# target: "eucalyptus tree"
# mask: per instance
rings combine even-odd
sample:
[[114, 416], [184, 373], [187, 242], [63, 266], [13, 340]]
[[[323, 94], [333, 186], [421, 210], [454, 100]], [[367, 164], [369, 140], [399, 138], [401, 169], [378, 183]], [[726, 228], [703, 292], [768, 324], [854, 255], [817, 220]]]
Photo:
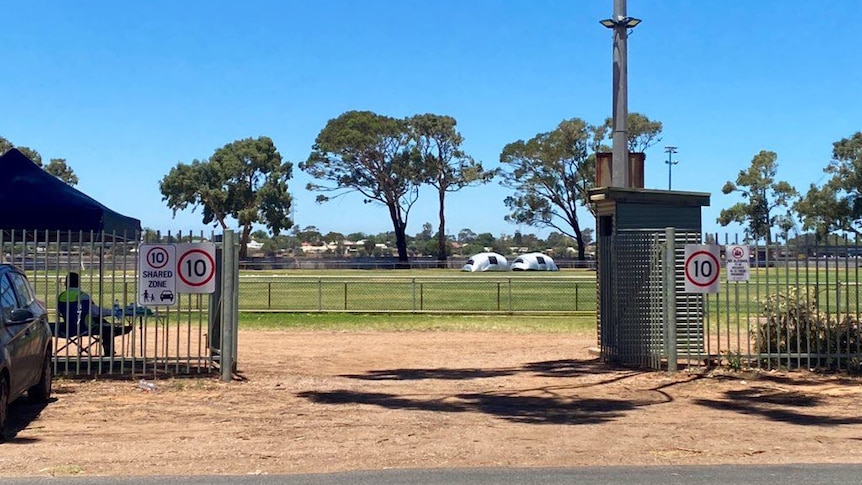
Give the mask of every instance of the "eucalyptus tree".
[[316, 179], [327, 183], [309, 183], [306, 189], [320, 192], [316, 201], [322, 203], [349, 193], [357, 192], [363, 196], [363, 203], [381, 204], [387, 208], [394, 231], [399, 262], [404, 263], [408, 261], [406, 230], [409, 214], [419, 195], [419, 189], [425, 178], [422, 161], [412, 144], [406, 121], [381, 115], [368, 111], [348, 111], [329, 121], [317, 136], [310, 155], [300, 168]]
[[832, 159], [823, 172], [832, 176], [821, 188], [812, 184], [804, 197], [795, 204], [794, 208], [801, 217], [804, 229], [812, 229], [822, 236], [833, 230], [851, 232], [858, 235], [862, 234], [862, 132], [858, 132], [848, 138], [843, 138], [833, 144]]
[[428, 183], [436, 189], [438, 202], [437, 260], [443, 261], [447, 260], [448, 246], [446, 235], [445, 201], [447, 192], [456, 192], [466, 187], [490, 182], [496, 174], [496, 170], [485, 170], [481, 163], [476, 161], [460, 148], [464, 138], [456, 129], [456, 121], [453, 117], [430, 114], [423, 114], [411, 117], [407, 122], [423, 163]]
[[520, 140], [506, 145], [500, 156], [502, 185], [514, 190], [514, 194], [506, 197], [503, 202], [511, 212], [504, 219], [513, 223], [552, 228], [576, 240], [579, 259], [585, 259], [585, 244], [577, 211], [579, 205], [588, 205], [588, 190], [594, 186], [595, 161], [590, 149], [594, 147], [596, 128], [580, 119], [563, 120], [553, 131], [538, 134], [526, 141]]
[[272, 140], [266, 136], [234, 141], [216, 150], [208, 160], [194, 160], [190, 164], [178, 163], [160, 182], [160, 190], [167, 205], [175, 214], [182, 209], [202, 207], [202, 223], [207, 224], [215, 222], [223, 229], [229, 229], [228, 218], [235, 218], [241, 229], [240, 246], [240, 257], [245, 258], [253, 224], [263, 223], [274, 236], [293, 225], [289, 216], [292, 198], [288, 191], [288, 181], [292, 175], [292, 163], [283, 161]]
[[[627, 121], [628, 152], [645, 152], [648, 148], [661, 141], [661, 135], [663, 128], [661, 121], [651, 120], [646, 116], [640, 113], [633, 112], [628, 114]], [[612, 118], [607, 118], [602, 126], [595, 127], [595, 132], [597, 140], [603, 140], [609, 138], [613, 127], [613, 123]]]
[[786, 227], [793, 222], [789, 210], [776, 214], [782, 208], [787, 208], [798, 195], [796, 189], [786, 182], [777, 180], [777, 153], [763, 150], [754, 156], [748, 169], [739, 171], [735, 182], [727, 181], [721, 190], [725, 195], [736, 192], [745, 200], [721, 211], [717, 221], [722, 227], [734, 222], [747, 225], [746, 234], [755, 240], [764, 239], [768, 245], [772, 243], [772, 227]]
[[47, 172], [51, 174], [68, 184], [68, 185], [73, 186], [77, 185], [78, 181], [78, 177], [67, 163], [65, 158], [56, 158], [55, 159], [51, 159], [49, 163], [42, 168]]

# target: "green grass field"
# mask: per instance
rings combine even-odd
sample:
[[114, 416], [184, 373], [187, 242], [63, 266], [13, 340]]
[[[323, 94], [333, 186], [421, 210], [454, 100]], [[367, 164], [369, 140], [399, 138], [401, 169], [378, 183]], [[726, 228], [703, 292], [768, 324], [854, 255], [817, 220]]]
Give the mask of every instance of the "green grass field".
[[596, 330], [596, 320], [594, 315], [450, 315], [408, 314], [357, 314], [335, 313], [253, 313], [245, 312], [240, 314], [239, 329], [279, 330], [377, 331], [454, 331], [505, 332], [528, 333], [532, 332], [594, 334]]

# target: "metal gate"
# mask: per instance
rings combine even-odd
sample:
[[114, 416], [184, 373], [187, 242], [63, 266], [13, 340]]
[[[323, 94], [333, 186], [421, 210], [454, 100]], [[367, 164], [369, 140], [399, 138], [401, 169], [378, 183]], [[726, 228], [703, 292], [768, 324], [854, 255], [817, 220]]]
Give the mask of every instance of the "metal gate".
[[[4, 263], [14, 264], [24, 271], [35, 290], [38, 298], [48, 308], [50, 321], [55, 330], [69, 327], [60, 317], [57, 297], [64, 290], [66, 277], [71, 271], [79, 274], [81, 290], [89, 294], [91, 302], [103, 310], [102, 325], [109, 331], [93, 332], [93, 336], [81, 336], [78, 340], [54, 336], [54, 373], [70, 375], [114, 374], [119, 375], [150, 376], [221, 372], [223, 378], [229, 379], [235, 369], [237, 347], [236, 336], [238, 285], [238, 248], [235, 233], [226, 230], [224, 235], [183, 233], [112, 234], [91, 232], [47, 231], [23, 231], [0, 231], [0, 256]], [[139, 271], [137, 250], [139, 242], [190, 242], [215, 241], [217, 249], [216, 268], [217, 288], [214, 294], [178, 294], [176, 306], [140, 306], [136, 300]], [[100, 341], [109, 337], [113, 343], [113, 354], [106, 355]]]

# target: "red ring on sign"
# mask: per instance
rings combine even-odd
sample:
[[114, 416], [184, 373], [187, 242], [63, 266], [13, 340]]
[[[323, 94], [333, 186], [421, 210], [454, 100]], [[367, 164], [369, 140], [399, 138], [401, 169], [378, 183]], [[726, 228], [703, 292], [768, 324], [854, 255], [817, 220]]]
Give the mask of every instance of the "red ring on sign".
[[[198, 287], [206, 284], [214, 277], [215, 269], [215, 264], [213, 259], [208, 252], [200, 249], [193, 249], [184, 253], [179, 259], [177, 265], [177, 273], [182, 281], [188, 286], [193, 287]], [[181, 270], [181, 265], [185, 258], [194, 253], [199, 253], [204, 255], [210, 262], [212, 270], [207, 278], [199, 283], [193, 283], [186, 280]]]
[[743, 248], [737, 246], [735, 247], [734, 247], [732, 251], [732, 255], [734, 259], [740, 259], [744, 256], [744, 252]]
[[709, 256], [709, 258], [713, 260], [716, 266], [716, 273], [714, 277], [706, 283], [702, 284], [695, 281], [693, 279], [690, 275], [689, 266], [686, 262], [685, 269], [685, 276], [688, 281], [693, 285], [699, 287], [708, 287], [714, 284], [718, 280], [720, 273], [720, 268], [718, 260], [715, 255], [708, 251], [695, 251], [697, 252], [691, 253], [688, 259], [689, 261], [693, 260], [697, 256], [702, 254]]
[[[148, 251], [146, 256], [146, 260], [150, 267], [154, 269], [160, 269], [164, 267], [168, 264], [170, 258], [167, 250], [159, 246], [157, 246], [152, 248]], [[150, 259], [150, 254], [157, 250], [164, 253], [165, 259], [163, 264], [159, 266], [153, 265]]]

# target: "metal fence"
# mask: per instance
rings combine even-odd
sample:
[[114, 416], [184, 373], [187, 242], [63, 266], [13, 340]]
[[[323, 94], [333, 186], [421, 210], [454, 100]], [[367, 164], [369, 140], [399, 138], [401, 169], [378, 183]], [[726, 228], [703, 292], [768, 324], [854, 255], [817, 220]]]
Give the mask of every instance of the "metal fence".
[[[113, 355], [105, 355], [98, 345], [90, 346], [94, 339], [83, 337], [80, 345], [68, 345], [68, 339], [55, 337], [54, 371], [61, 374], [122, 374], [143, 375], [207, 373], [219, 368], [223, 328], [219, 312], [221, 301], [216, 301], [209, 295], [178, 295], [176, 306], [137, 306], [138, 262], [137, 250], [141, 235], [51, 231], [0, 231], [0, 261], [13, 264], [24, 270], [36, 293], [37, 298], [46, 305], [52, 325], [67, 325], [58, 314], [57, 296], [65, 289], [65, 277], [70, 271], [80, 274], [81, 289], [90, 295], [92, 303], [111, 312], [104, 317], [103, 324], [118, 328], [133, 326], [132, 332], [113, 335]], [[211, 241], [222, 236], [209, 235]]]
[[[802, 369], [862, 371], [862, 331], [860, 327], [860, 267], [862, 263], [862, 247], [859, 240], [846, 238], [830, 245], [793, 243], [780, 245], [750, 245], [750, 276], [747, 281], [731, 282], [724, 275], [717, 293], [695, 294], [685, 292], [683, 258], [684, 244], [701, 242], [675, 238], [670, 250], [664, 240], [655, 236], [651, 251], [643, 253], [657, 257], [643, 258], [643, 287], [625, 289], [629, 299], [641, 296], [651, 301], [638, 306], [650, 309], [638, 335], [628, 335], [629, 352], [622, 356], [624, 360], [654, 367], [665, 366], [672, 371], [677, 365], [698, 366], [726, 366], [736, 369]], [[721, 260], [726, 259], [724, 249], [727, 244], [739, 244], [739, 239], [726, 237], [722, 240], [713, 235], [704, 239], [721, 245]], [[623, 314], [610, 328], [620, 332], [631, 326], [632, 318], [625, 319]], [[653, 287], [663, 279], [665, 291], [658, 291]], [[663, 345], [656, 344], [656, 335], [663, 335]], [[657, 349], [662, 350], [655, 360]], [[661, 254], [674, 255], [661, 258]]]
[[[704, 295], [704, 330], [706, 336], [702, 356], [683, 351], [678, 357], [687, 363], [723, 364], [735, 368], [794, 368], [861, 371], [862, 357], [862, 335], [860, 331], [860, 266], [862, 262], [862, 247], [859, 239], [834, 238], [835, 244], [822, 244], [818, 242], [762, 246], [752, 245], [751, 276], [747, 282], [723, 282], [718, 293]], [[737, 245], [737, 239], [712, 237], [711, 241]]]
[[383, 277], [370, 275], [364, 276], [326, 276], [240, 277], [240, 311], [330, 312], [435, 312], [462, 313], [498, 312], [513, 313], [548, 312], [592, 312], [596, 311], [595, 282], [590, 274], [586, 278], [568, 277], [560, 274], [556, 277], [498, 277], [463, 274], [461, 278], [449, 277]]

